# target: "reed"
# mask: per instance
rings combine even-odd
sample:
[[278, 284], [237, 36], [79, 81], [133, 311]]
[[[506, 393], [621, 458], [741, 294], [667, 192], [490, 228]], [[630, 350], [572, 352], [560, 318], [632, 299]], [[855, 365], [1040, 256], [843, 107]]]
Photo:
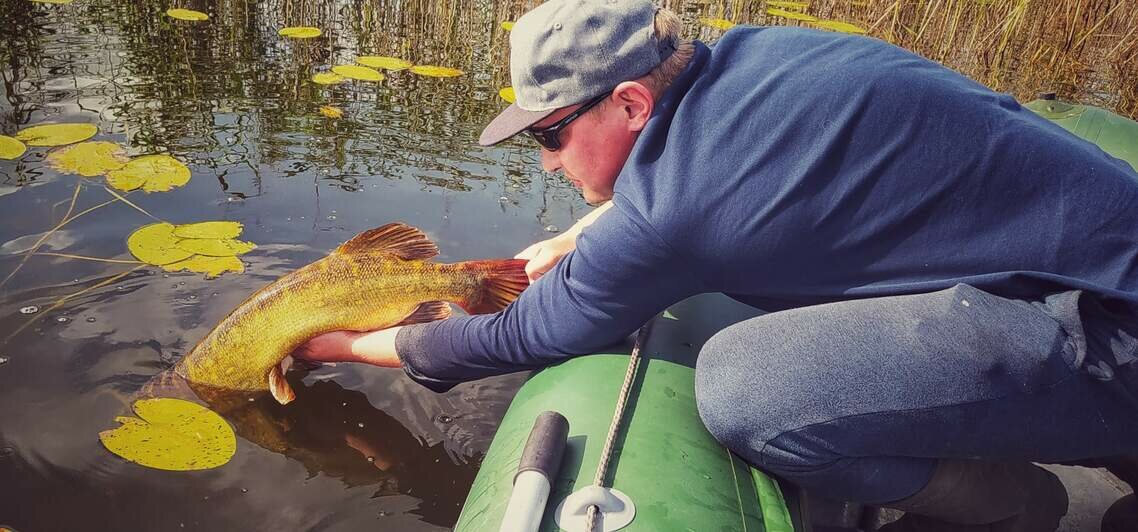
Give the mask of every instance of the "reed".
[[[805, 11], [817, 18], [843, 20], [864, 27], [869, 34], [940, 62], [996, 90], [1012, 93], [1023, 102], [1034, 98], [1038, 92], [1056, 92], [1061, 98], [1096, 104], [1138, 119], [1138, 1], [1129, 0], [814, 0]], [[710, 4], [701, 16], [722, 16], [744, 24], [810, 25], [766, 14], [764, 1], [755, 8], [739, 10], [731, 0]], [[688, 2], [670, 2], [670, 7], [681, 9]]]

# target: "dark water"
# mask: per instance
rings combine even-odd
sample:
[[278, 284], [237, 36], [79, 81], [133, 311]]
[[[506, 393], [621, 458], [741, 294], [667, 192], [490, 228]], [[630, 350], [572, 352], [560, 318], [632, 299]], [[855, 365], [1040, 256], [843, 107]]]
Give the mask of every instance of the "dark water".
[[[505, 32], [497, 23], [515, 18], [526, 6], [471, 3], [192, 1], [175, 5], [151, 0], [78, 0], [66, 6], [4, 0], [0, 2], [0, 133], [11, 135], [26, 126], [47, 122], [92, 122], [101, 130], [95, 138], [125, 145], [131, 155], [169, 153], [189, 165], [193, 177], [187, 186], [163, 193], [132, 193], [127, 198], [156, 217], [175, 223], [230, 219], [245, 224], [241, 238], [259, 246], [243, 257], [247, 272], [213, 278], [146, 267], [50, 308], [55, 302], [132, 269], [132, 265], [35, 255], [0, 291], [0, 461], [0, 523], [24, 532], [59, 530], [419, 530], [451, 527], [497, 424], [524, 375], [485, 379], [438, 395], [421, 388], [397, 371], [346, 365], [290, 374], [299, 399], [285, 408], [263, 401], [255, 406], [273, 434], [251, 436], [239, 426], [238, 454], [227, 465], [207, 472], [172, 473], [135, 466], [107, 452], [98, 440], [144, 383], [171, 366], [232, 308], [262, 285], [322, 255], [360, 230], [399, 220], [421, 228], [439, 244], [443, 261], [510, 256], [533, 241], [551, 236], [548, 225], [564, 229], [588, 209], [568, 182], [540, 172], [534, 147], [519, 143], [485, 150], [474, 143], [480, 130], [504, 105], [496, 93], [507, 84]], [[99, 179], [60, 174], [42, 163], [48, 148], [31, 148], [19, 161], [0, 161], [0, 279], [19, 266], [25, 250], [62, 219], [78, 186], [77, 212], [112, 199]], [[125, 237], [152, 219], [120, 202], [95, 209], [53, 234], [41, 251], [130, 261]], [[381, 83], [349, 83], [329, 88], [308, 81], [313, 72], [349, 62], [358, 54], [387, 55], [466, 70], [461, 78], [435, 80], [400, 71]], [[277, 37], [277, 28], [305, 24], [320, 26], [326, 35], [306, 42]], [[208, 23], [177, 22], [162, 15], [167, 7], [191, 7], [211, 14]], [[336, 105], [346, 113], [339, 121], [319, 115], [321, 105]]]

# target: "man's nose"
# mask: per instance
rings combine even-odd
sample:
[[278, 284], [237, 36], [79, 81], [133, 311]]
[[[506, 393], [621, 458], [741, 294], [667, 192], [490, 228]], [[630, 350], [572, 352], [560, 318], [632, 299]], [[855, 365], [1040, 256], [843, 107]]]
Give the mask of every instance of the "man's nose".
[[542, 165], [544, 170], [551, 173], [562, 169], [557, 151], [551, 151], [540, 147]]

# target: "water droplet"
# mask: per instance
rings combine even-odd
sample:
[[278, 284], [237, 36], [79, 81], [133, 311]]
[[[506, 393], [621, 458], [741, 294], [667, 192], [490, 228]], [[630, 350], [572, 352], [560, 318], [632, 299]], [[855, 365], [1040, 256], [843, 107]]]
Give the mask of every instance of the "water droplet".
[[162, 274], [162, 277], [165, 278], [169, 278], [169, 274]]
[[87, 317], [85, 321], [89, 323], [93, 323], [96, 322], [96, 318], [94, 317]]
[[9, 360], [9, 358], [4, 357], [0, 357], [0, 365], [2, 365], [8, 362]]
[[180, 281], [179, 283], [178, 281], [178, 286], [184, 286], [185, 284], [185, 282], [184, 281]]
[[549, 232], [554, 233], [559, 232], [559, 228], [557, 226], [553, 225], [548, 225], [543, 229], [547, 232]]
[[340, 406], [348, 406], [348, 403], [340, 403]]
[[19, 313], [27, 315], [28, 314], [33, 314], [39, 311], [39, 307], [34, 305], [26, 306], [19, 309]]
[[375, 457], [369, 456], [368, 455], [367, 460], [370, 463], [374, 463], [375, 459]]
[[390, 515], [389, 512], [384, 511], [380, 511], [378, 514], [378, 517], [386, 517], [386, 516]]
[[453, 421], [453, 417], [445, 414], [440, 414], [435, 417], [436, 422], [444, 424], [448, 424]]
[[332, 220], [336, 220], [338, 218], [334, 215], [329, 215], [328, 217], [327, 215], [327, 220], [332, 221]]
[[70, 321], [70, 318], [69, 318], [65, 316], [60, 316], [55, 319], [56, 322], [61, 323], [66, 323]]
[[498, 199], [499, 202], [504, 203], [509, 201], [509, 198], [506, 196], [500, 196]]
[[196, 300], [197, 298], [197, 296], [193, 294], [192, 294], [188, 296], [189, 301], [190, 300]]
[[254, 402], [255, 400], [255, 398], [253, 397], [251, 397], [249, 398], [248, 399], [249, 402]]
[[128, 288], [125, 286], [121, 285], [116, 287], [116, 290], [120, 291], [124, 291]]
[[243, 493], [247, 493], [249, 490], [246, 488], [241, 488], [241, 492]]
[[361, 428], [365, 427], [364, 426], [364, 423], [360, 422], [359, 424], [358, 422], [358, 427]]
[[218, 294], [218, 292], [212, 292], [211, 295], [211, 297], [216, 297]]
[[208, 501], [210, 497], [208, 495], [204, 495], [206, 496], [203, 496], [203, 500], [204, 500]]

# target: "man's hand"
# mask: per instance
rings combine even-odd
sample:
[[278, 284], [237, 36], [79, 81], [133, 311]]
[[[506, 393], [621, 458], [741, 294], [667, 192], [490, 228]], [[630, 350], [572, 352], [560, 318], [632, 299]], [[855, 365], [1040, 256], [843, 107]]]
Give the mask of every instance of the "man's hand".
[[583, 229], [591, 224], [612, 206], [612, 202], [610, 201], [601, 205], [585, 216], [564, 233], [553, 238], [538, 242], [531, 245], [513, 257], [528, 260], [525, 270], [531, 283], [535, 281], [555, 266], [560, 259], [576, 248], [576, 237], [581, 233]]
[[357, 362], [370, 364], [382, 367], [400, 367], [401, 364], [395, 349], [395, 338], [400, 326], [368, 332], [334, 331], [316, 336], [300, 347], [293, 353], [293, 357], [320, 362]]
[[531, 245], [516, 255], [514, 258], [529, 260], [524, 268], [531, 283], [535, 281], [555, 266], [560, 259], [575, 248], [575, 236], [567, 233], [547, 240], [541, 241]]

